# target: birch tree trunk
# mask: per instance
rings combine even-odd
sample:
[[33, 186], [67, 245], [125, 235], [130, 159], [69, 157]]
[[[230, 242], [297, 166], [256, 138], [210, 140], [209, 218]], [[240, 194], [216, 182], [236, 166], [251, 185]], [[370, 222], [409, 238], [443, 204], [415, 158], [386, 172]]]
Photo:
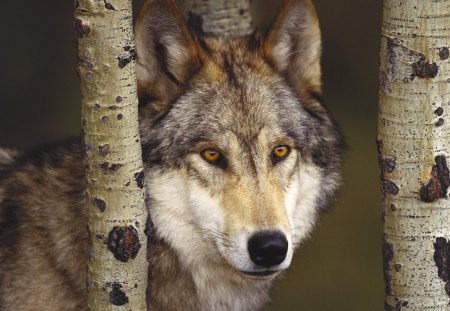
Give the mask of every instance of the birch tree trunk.
[[250, 13], [250, 6], [251, 0], [179, 0], [189, 25], [199, 34], [207, 34], [215, 36], [232, 37], [238, 37], [247, 35], [252, 33], [253, 27], [252, 17]]
[[448, 196], [450, 177], [448, 165], [450, 148], [450, 95], [450, 67], [449, 56], [450, 34], [450, 0], [385, 0], [380, 55], [380, 96], [378, 133], [378, 143], [382, 185], [385, 226], [383, 247], [385, 288], [386, 295], [385, 310], [450, 310], [450, 203]]
[[145, 294], [147, 285], [146, 242], [144, 232], [147, 214], [144, 202], [144, 180], [137, 112], [138, 106], [136, 90], [135, 61], [136, 55], [132, 30], [132, 19], [131, 0], [76, 0], [75, 5], [75, 26], [78, 43], [79, 73], [81, 78], [82, 100], [82, 123], [84, 138], [87, 191], [88, 225], [90, 240], [88, 255], [87, 281], [89, 310], [146, 310]]

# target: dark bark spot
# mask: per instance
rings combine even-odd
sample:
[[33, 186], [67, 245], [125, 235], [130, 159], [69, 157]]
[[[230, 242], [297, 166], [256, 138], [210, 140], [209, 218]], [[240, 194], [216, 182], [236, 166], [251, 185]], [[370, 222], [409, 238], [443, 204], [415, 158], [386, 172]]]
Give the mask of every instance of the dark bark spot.
[[420, 78], [434, 78], [438, 75], [439, 68], [436, 63], [431, 63], [427, 62], [423, 59], [421, 59], [416, 62], [412, 64], [413, 72], [413, 74], [412, 79], [416, 76]]
[[196, 14], [190, 11], [188, 15], [188, 26], [196, 33], [201, 36], [205, 35], [205, 33], [203, 29], [203, 20], [202, 16]]
[[119, 121], [123, 119], [123, 114], [119, 114], [118, 113], [117, 118]]
[[124, 49], [127, 54], [128, 55], [125, 55], [117, 57], [118, 61], [118, 65], [121, 69], [123, 68], [131, 62], [131, 61], [136, 60], [137, 56], [136, 50], [131, 48], [128, 46], [127, 45]]
[[438, 276], [443, 280], [446, 282], [449, 280], [450, 270], [449, 272], [450, 264], [449, 266], [450, 252], [449, 244], [446, 239], [447, 238], [442, 237], [438, 237], [435, 242], [434, 245], [435, 252], [434, 253], [434, 260], [438, 268]]
[[106, 1], [108, 0], [104, 0], [105, 7], [106, 9], [115, 11], [115, 8], [108, 2]]
[[104, 212], [106, 209], [107, 205], [105, 201], [101, 199], [95, 198], [93, 198], [93, 203], [99, 208], [101, 212]]
[[444, 112], [444, 109], [442, 107], [438, 107], [434, 112], [437, 116], [442, 116]]
[[441, 155], [440, 156], [436, 156], [435, 161], [436, 165], [433, 166], [431, 173], [431, 178], [429, 182], [420, 189], [420, 200], [424, 202], [431, 203], [443, 198], [447, 198], [447, 191], [450, 185], [450, 173], [449, 169], [447, 165], [445, 156]]
[[110, 145], [108, 144], [106, 144], [102, 146], [99, 146], [99, 151], [100, 155], [105, 156], [109, 153], [110, 149]]
[[394, 308], [386, 302], [384, 302], [384, 307], [385, 311], [394, 311]]
[[390, 261], [393, 259], [394, 251], [393, 245], [389, 243], [384, 239], [383, 240], [382, 248], [383, 256], [384, 280], [385, 284], [385, 292], [387, 295], [391, 294], [392, 289], [391, 287], [391, 283], [392, 279], [391, 276]]
[[141, 172], [135, 173], [134, 177], [138, 187], [141, 189], [144, 187], [144, 173], [142, 170]]
[[122, 102], [123, 98], [121, 96], [117, 96], [116, 98], [116, 102], [118, 103]]
[[397, 272], [401, 271], [402, 267], [402, 265], [400, 264], [395, 264], [394, 267], [395, 271]]
[[377, 149], [379, 157], [381, 157], [382, 151], [382, 149], [384, 145], [382, 140], [378, 140], [376, 141], [377, 147]]
[[395, 204], [391, 204], [391, 206], [390, 206], [392, 211], [396, 211], [397, 208]]
[[114, 105], [110, 106], [109, 105], [108, 109], [113, 110], [117, 110], [118, 107]]
[[441, 59], [442, 60], [447, 60], [449, 58], [450, 54], [449, 48], [448, 47], [444, 47], [442, 48], [441, 48], [439, 52], [439, 56]]
[[93, 150], [94, 148], [92, 144], [88, 143], [84, 143], [83, 145], [84, 149], [84, 152], [87, 153]]
[[450, 296], [450, 282], [446, 282], [445, 287], [444, 286], [445, 292], [448, 293], [446, 294]]
[[114, 283], [110, 285], [112, 288], [111, 292], [109, 294], [109, 299], [110, 303], [117, 306], [121, 306], [126, 304], [130, 301], [129, 300], [127, 296], [122, 290], [122, 285], [121, 285], [117, 283]]
[[123, 68], [131, 62], [131, 60], [127, 57], [119, 57], [117, 58], [119, 62], [118, 63], [119, 68]]
[[402, 307], [406, 307], [408, 305], [408, 301], [404, 301], [400, 300], [398, 301], [397, 302], [395, 307], [395, 311], [401, 311], [402, 309]]
[[380, 73], [379, 82], [380, 88], [385, 94], [389, 94], [393, 91], [391, 90], [393, 89], [389, 88], [388, 83], [389, 78], [388, 75], [385, 71], [381, 71]]
[[138, 253], [141, 246], [137, 230], [133, 226], [121, 227], [115, 226], [110, 232], [108, 236], [108, 249], [113, 253], [115, 258], [120, 261], [125, 262], [135, 258]]
[[76, 33], [77, 38], [82, 38], [85, 36], [89, 35], [91, 31], [90, 27], [80, 19], [76, 19], [74, 22], [75, 33]]
[[444, 123], [444, 119], [443, 118], [439, 118], [437, 122], [436, 121], [435, 126], [439, 127], [443, 125]]
[[81, 66], [85, 67], [85, 68], [90, 70], [94, 69], [95, 66], [91, 59], [80, 57], [82, 58], [78, 58], [78, 62], [79, 66]]
[[106, 238], [102, 235], [100, 234], [96, 234], [96, 239], [103, 242], [107, 242]]
[[435, 251], [434, 254], [434, 260], [436, 265], [438, 269], [438, 275], [445, 283], [445, 289], [446, 293], [450, 296], [450, 284], [449, 280], [450, 272], [450, 243], [443, 237], [437, 237], [434, 246]]
[[102, 119], [103, 124], [104, 123], [108, 123], [109, 121], [109, 117], [107, 116], [103, 116]]
[[399, 44], [399, 40], [395, 38], [387, 38], [387, 72], [390, 77], [395, 77], [397, 74], [398, 70], [397, 59], [397, 55], [396, 48], [397, 48]]
[[106, 162], [104, 162], [100, 164], [100, 168], [104, 171], [106, 172], [109, 171], [114, 172], [118, 170], [123, 166], [122, 164], [118, 164]]
[[85, 126], [87, 125], [87, 120], [85, 119], [82, 120], [82, 125]]
[[396, 162], [394, 158], [390, 157], [381, 157], [380, 161], [380, 165], [382, 172], [388, 173], [392, 173], [395, 169], [396, 165]]
[[399, 191], [399, 189], [397, 185], [393, 182], [390, 180], [383, 179], [382, 182], [382, 191], [385, 196], [389, 194], [393, 195], [397, 195]]

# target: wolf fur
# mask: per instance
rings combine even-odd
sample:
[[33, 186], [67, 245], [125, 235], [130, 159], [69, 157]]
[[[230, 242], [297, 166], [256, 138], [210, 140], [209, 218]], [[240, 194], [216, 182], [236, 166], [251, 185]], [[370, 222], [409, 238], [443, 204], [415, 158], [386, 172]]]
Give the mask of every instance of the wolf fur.
[[[151, 260], [149, 272], [148, 301], [149, 310], [259, 310], [268, 302], [271, 285], [280, 273], [289, 267], [295, 248], [309, 235], [321, 212], [326, 211], [339, 186], [342, 152], [342, 141], [339, 132], [320, 101], [321, 87], [320, 55], [321, 41], [317, 16], [310, 0], [287, 0], [269, 33], [236, 39], [200, 38], [188, 30], [174, 1], [148, 1], [141, 12], [136, 25], [138, 91], [140, 99], [139, 119], [146, 181], [150, 197], [148, 205], [154, 224], [154, 231], [150, 240]], [[76, 140], [21, 155], [11, 150], [0, 150], [0, 310], [86, 310], [85, 278], [87, 250], [87, 239], [84, 191], [85, 187], [80, 140]], [[249, 240], [256, 232], [279, 231], [287, 238], [288, 246], [284, 261], [269, 267], [262, 267], [252, 261], [248, 248]], [[206, 149], [220, 150], [224, 160], [220, 166], [209, 164], [200, 154]], [[275, 162], [271, 152], [279, 145], [288, 146], [291, 152], [281, 161]]]

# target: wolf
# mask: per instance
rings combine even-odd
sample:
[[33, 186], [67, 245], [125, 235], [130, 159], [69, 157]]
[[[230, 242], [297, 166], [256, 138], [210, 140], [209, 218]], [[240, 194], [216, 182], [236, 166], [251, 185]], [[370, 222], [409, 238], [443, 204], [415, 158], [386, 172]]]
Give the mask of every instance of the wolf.
[[[341, 183], [343, 141], [340, 132], [321, 101], [321, 36], [316, 12], [310, 0], [287, 0], [269, 31], [235, 39], [200, 36], [190, 30], [173, 0], [152, 0], [145, 4], [136, 22], [135, 35], [136, 39], [140, 129], [146, 183], [149, 194], [148, 207], [155, 228], [149, 240], [151, 255], [147, 296], [149, 310], [260, 310], [270, 301], [269, 292], [273, 283], [290, 265], [294, 251], [310, 234], [319, 216], [329, 208]], [[80, 139], [48, 146], [26, 153], [0, 148], [0, 309], [7, 310], [87, 310], [85, 283], [87, 248], [85, 184]]]

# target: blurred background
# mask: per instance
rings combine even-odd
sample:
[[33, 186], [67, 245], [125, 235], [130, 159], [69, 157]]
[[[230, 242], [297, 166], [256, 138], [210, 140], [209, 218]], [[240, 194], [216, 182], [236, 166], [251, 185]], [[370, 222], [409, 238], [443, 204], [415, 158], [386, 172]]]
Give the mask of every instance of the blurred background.
[[[273, 303], [268, 310], [345, 311], [357, 310], [374, 311], [383, 309], [384, 288], [382, 278], [381, 242], [382, 230], [377, 158], [375, 146], [378, 84], [378, 51], [382, 1], [376, 0], [315, 0], [322, 26], [324, 45], [323, 61], [325, 101], [342, 128], [349, 148], [345, 168], [345, 185], [338, 201], [332, 212], [324, 216], [312, 237], [298, 250], [293, 264], [286, 276], [273, 290]], [[80, 134], [80, 107], [79, 83], [75, 72], [76, 56], [75, 39], [72, 26], [72, 1], [50, 0], [44, 1], [23, 0], [19, 1], [0, 1], [0, 36], [3, 41], [0, 51], [0, 145], [27, 148]], [[261, 10], [274, 11], [280, 0], [254, 0], [253, 5], [260, 6]], [[136, 12], [143, 1], [135, 0]]]

